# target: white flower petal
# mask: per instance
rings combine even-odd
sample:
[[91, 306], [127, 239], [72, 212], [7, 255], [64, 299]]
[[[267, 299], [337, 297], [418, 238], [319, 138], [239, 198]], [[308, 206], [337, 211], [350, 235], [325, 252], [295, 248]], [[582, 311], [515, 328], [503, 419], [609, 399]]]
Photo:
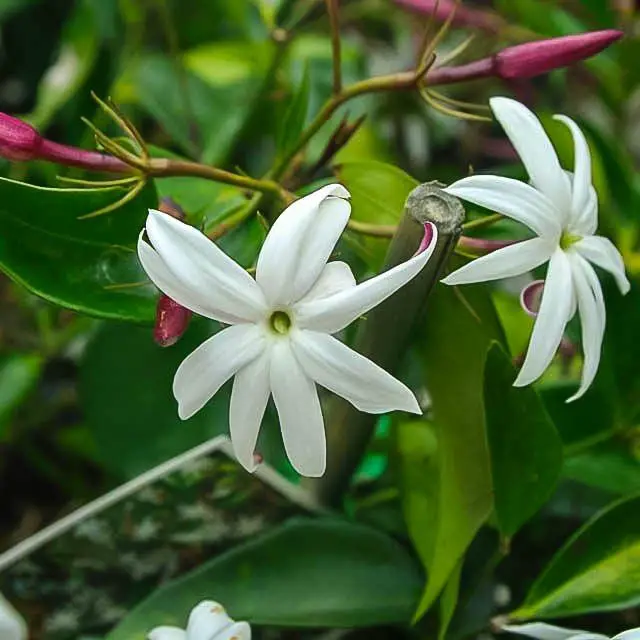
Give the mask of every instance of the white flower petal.
[[233, 620], [228, 616], [224, 608], [219, 603], [212, 601], [202, 601], [192, 609], [189, 618], [187, 628], [187, 636], [188, 640], [213, 640], [219, 633], [233, 624]]
[[141, 233], [138, 242], [138, 257], [146, 273], [158, 289], [181, 305], [202, 316], [228, 324], [235, 324], [243, 322], [242, 318], [231, 314], [213, 304], [211, 297], [196, 289], [188, 283], [183, 283], [171, 272], [157, 252], [142, 238], [143, 233]]
[[553, 242], [543, 238], [533, 238], [499, 249], [479, 258], [475, 259], [447, 276], [442, 282], [449, 285], [456, 285], [495, 280], [523, 274], [539, 266], [549, 260], [556, 246]]
[[598, 198], [595, 190], [592, 185], [589, 190], [589, 194], [586, 206], [579, 211], [572, 211], [572, 217], [566, 229], [570, 234], [582, 236], [588, 236], [592, 235], [596, 232], [598, 224]]
[[294, 307], [296, 321], [301, 328], [328, 333], [336, 333], [387, 298], [417, 275], [427, 263], [436, 245], [437, 239], [437, 230], [435, 225], [430, 225], [433, 235], [431, 243], [425, 250], [406, 261], [356, 286], [324, 298], [302, 301]]
[[339, 261], [333, 261], [327, 263], [315, 284], [311, 288], [300, 301], [300, 302], [323, 298], [356, 286], [356, 281], [351, 269], [347, 263]]
[[538, 622], [533, 622], [520, 625], [506, 625], [502, 627], [502, 630], [542, 640], [569, 640], [578, 636], [582, 637], [585, 635], [594, 640], [608, 640], [607, 637], [599, 634], [592, 634], [579, 630], [569, 629], [565, 628]]
[[532, 184], [549, 198], [563, 217], [563, 222], [567, 222], [571, 204], [571, 195], [569, 182], [560, 164], [551, 142], [537, 117], [524, 105], [512, 99], [500, 97], [490, 99], [490, 106], [516, 150], [527, 170]]
[[181, 364], [176, 372], [173, 383], [173, 392], [179, 406], [178, 412], [181, 419], [186, 420], [200, 410], [229, 378], [261, 354], [265, 347], [265, 339], [263, 331], [260, 327], [250, 324], [239, 324], [227, 328], [208, 339], [192, 352]]
[[563, 115], [555, 115], [554, 119], [563, 123], [569, 128], [573, 139], [574, 147], [574, 168], [572, 180], [572, 195], [571, 218], [578, 216], [588, 207], [591, 195], [592, 184], [591, 167], [591, 158], [588, 144], [584, 135], [576, 123], [568, 117]]
[[277, 341], [271, 348], [271, 388], [275, 405], [278, 413], [285, 449], [292, 465], [301, 475], [315, 477], [323, 475], [326, 465], [326, 444], [322, 412], [315, 384], [307, 375], [293, 354], [288, 340], [282, 339]]
[[420, 414], [421, 410], [413, 393], [402, 383], [373, 362], [327, 334], [302, 330], [294, 333], [292, 337], [292, 347], [296, 358], [308, 376], [317, 383], [344, 398], [361, 411], [376, 414], [399, 410]]
[[146, 224], [147, 233], [153, 246], [171, 272], [175, 275], [178, 280], [210, 299], [216, 300], [216, 304], [229, 314], [240, 317], [246, 321], [257, 321], [264, 317], [266, 306], [263, 294], [255, 280], [241, 267], [198, 230], [168, 215], [151, 209]]
[[251, 629], [249, 624], [243, 621], [235, 623], [217, 635], [215, 636], [215, 640], [251, 640]]
[[587, 390], [595, 378], [599, 364], [606, 320], [606, 311], [600, 283], [593, 269], [587, 261], [578, 254], [569, 255], [571, 264], [581, 326], [584, 357], [583, 368], [580, 386], [576, 393], [567, 400], [567, 403], [580, 398]]
[[162, 626], [156, 628], [149, 632], [148, 637], [147, 635], [148, 640], [187, 640], [186, 631], [176, 627], [168, 626]]
[[564, 329], [570, 317], [570, 313], [573, 307], [573, 286], [571, 268], [568, 257], [559, 247], [551, 257], [543, 291], [540, 309], [533, 330], [527, 353], [522, 367], [515, 381], [513, 386], [526, 386], [541, 376], [552, 360], [557, 350], [563, 335]]
[[607, 238], [600, 236], [588, 236], [573, 244], [571, 249], [574, 249], [584, 258], [599, 267], [609, 272], [613, 275], [620, 290], [625, 295], [630, 289], [630, 284], [625, 272], [625, 267], [623, 259], [620, 253], [612, 242]]
[[268, 347], [261, 355], [236, 373], [231, 396], [229, 417], [231, 438], [234, 451], [238, 460], [249, 472], [253, 472], [256, 467], [254, 456], [255, 449], [260, 427], [270, 394], [270, 355]]
[[24, 620], [11, 604], [0, 594], [0, 638], [3, 640], [27, 640], [28, 633], [26, 624]]
[[562, 217], [551, 200], [544, 194], [530, 185], [520, 181], [504, 177], [489, 175], [474, 175], [457, 181], [443, 190], [452, 195], [499, 213], [525, 225], [541, 237], [560, 237]]
[[635, 628], [620, 633], [613, 637], [612, 640], [640, 640], [640, 628]]
[[348, 221], [350, 213], [349, 192], [339, 184], [326, 186], [309, 195], [294, 202], [280, 215], [271, 228], [264, 243], [257, 261], [256, 280], [264, 292], [270, 305], [288, 305], [303, 296], [318, 279]]

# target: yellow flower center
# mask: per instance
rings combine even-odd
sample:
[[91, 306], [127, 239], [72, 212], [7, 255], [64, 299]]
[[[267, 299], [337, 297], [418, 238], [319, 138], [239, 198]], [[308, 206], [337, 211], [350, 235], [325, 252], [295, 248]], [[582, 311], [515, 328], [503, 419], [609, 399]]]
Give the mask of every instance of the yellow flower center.
[[560, 247], [564, 250], [569, 249], [571, 245], [577, 242], [583, 238], [577, 235], [570, 234], [563, 231], [560, 241]]

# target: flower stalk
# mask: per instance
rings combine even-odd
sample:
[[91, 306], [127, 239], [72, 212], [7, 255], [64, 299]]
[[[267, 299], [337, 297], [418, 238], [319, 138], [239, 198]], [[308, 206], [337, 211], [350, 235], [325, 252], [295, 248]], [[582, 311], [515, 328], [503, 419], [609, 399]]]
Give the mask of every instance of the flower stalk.
[[[418, 186], [408, 197], [403, 217], [389, 246], [383, 271], [388, 270], [410, 258], [420, 247], [424, 234], [424, 224], [431, 222], [437, 227], [438, 236], [435, 248], [429, 262], [419, 275], [368, 314], [366, 322], [361, 324], [355, 343], [357, 351], [388, 371], [397, 369], [414, 326], [422, 312], [430, 292], [438, 280], [443, 268], [456, 245], [464, 218], [464, 208], [459, 200], [444, 193], [440, 184], [433, 182]], [[336, 398], [329, 408], [327, 424], [327, 470], [322, 478], [304, 480], [306, 486], [321, 504], [336, 505], [340, 503], [373, 435], [377, 417], [359, 412], [346, 402]]]

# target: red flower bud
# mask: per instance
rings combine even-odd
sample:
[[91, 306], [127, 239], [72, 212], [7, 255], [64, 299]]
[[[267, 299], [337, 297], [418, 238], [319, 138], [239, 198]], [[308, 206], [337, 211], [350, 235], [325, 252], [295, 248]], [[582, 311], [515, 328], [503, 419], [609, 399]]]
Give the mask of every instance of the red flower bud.
[[[186, 330], [192, 315], [191, 311], [164, 294], [162, 294], [158, 301], [156, 309], [156, 323], [154, 329], [154, 339], [157, 344], [163, 347], [171, 346], [177, 342]], [[182, 221], [186, 218], [184, 211], [172, 198], [166, 197], [160, 201], [158, 209], [164, 213]]]
[[162, 294], [158, 301], [156, 312], [156, 321], [154, 329], [154, 340], [159, 346], [166, 347], [171, 346], [177, 342], [186, 330], [193, 313], [167, 296]]
[[455, 14], [452, 21], [452, 24], [459, 27], [467, 27], [484, 30], [493, 33], [497, 31], [502, 27], [503, 23], [502, 19], [496, 14], [487, 11], [461, 6], [456, 6], [455, 0], [395, 0], [397, 4], [401, 5], [416, 12], [431, 15], [439, 22], [445, 22], [449, 17], [451, 13], [455, 10]]
[[6, 114], [0, 112], [0, 156], [1, 156], [13, 161], [19, 161], [36, 159], [39, 155], [42, 139], [38, 132], [30, 125], [18, 119]]
[[590, 32], [530, 42], [506, 48], [495, 55], [495, 74], [504, 79], [527, 78], [543, 74], [555, 69], [568, 66], [597, 54], [622, 37], [623, 33], [617, 30], [610, 29], [600, 31]]

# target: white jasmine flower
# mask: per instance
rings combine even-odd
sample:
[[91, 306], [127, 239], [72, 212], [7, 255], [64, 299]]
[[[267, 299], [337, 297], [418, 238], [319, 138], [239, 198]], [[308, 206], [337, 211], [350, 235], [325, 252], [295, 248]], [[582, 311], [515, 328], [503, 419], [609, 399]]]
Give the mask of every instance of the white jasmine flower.
[[611, 638], [602, 634], [593, 633], [585, 631], [569, 629], [538, 622], [533, 622], [520, 625], [507, 625], [502, 627], [502, 630], [526, 636], [540, 640], [640, 640], [640, 628], [631, 629], [616, 635]]
[[553, 359], [562, 338], [565, 327], [578, 309], [581, 322], [584, 363], [580, 388], [568, 401], [581, 397], [592, 383], [598, 368], [605, 325], [605, 309], [602, 290], [592, 264], [608, 271], [613, 275], [622, 293], [626, 294], [630, 287], [620, 253], [607, 238], [595, 235], [598, 221], [597, 197], [591, 181], [591, 159], [586, 139], [577, 125], [565, 115], [554, 116], [568, 127], [573, 137], [575, 161], [573, 174], [563, 170], [551, 142], [537, 117], [522, 104], [508, 98], [492, 98], [491, 108], [517, 151], [529, 174], [530, 184], [499, 176], [477, 175], [461, 179], [444, 190], [450, 194], [500, 213], [528, 226], [538, 237], [513, 244], [477, 259], [457, 270], [443, 280], [446, 284], [455, 285], [500, 279], [522, 274], [549, 262], [541, 303], [525, 359], [514, 386], [524, 386], [539, 378]]
[[397, 410], [421, 413], [412, 391], [381, 368], [331, 336], [393, 294], [425, 266], [435, 246], [436, 227], [426, 225], [429, 246], [404, 263], [358, 285], [347, 263], [337, 261], [327, 262], [350, 217], [349, 191], [339, 185], [329, 185], [291, 204], [271, 227], [258, 258], [255, 279], [196, 229], [157, 211], [150, 211], [145, 228], [151, 245], [140, 236], [137, 253], [146, 272], [161, 291], [190, 310], [230, 326], [206, 341], [184, 360], [176, 372], [173, 387], [180, 417], [185, 420], [200, 410], [228, 379], [235, 375], [230, 406], [230, 431], [236, 457], [247, 470], [255, 469], [254, 451], [261, 422], [269, 397], [273, 396], [288, 457], [299, 474], [320, 477], [325, 471], [325, 439], [323, 419], [316, 383], [343, 397], [363, 412], [382, 413]]
[[27, 640], [27, 627], [24, 620], [7, 600], [0, 594], [0, 637], [3, 640]]
[[248, 622], [234, 622], [227, 614], [221, 604], [211, 601], [202, 601], [190, 613], [186, 630], [175, 627], [165, 626], [155, 628], [148, 635], [148, 640], [251, 640], [251, 630]]

